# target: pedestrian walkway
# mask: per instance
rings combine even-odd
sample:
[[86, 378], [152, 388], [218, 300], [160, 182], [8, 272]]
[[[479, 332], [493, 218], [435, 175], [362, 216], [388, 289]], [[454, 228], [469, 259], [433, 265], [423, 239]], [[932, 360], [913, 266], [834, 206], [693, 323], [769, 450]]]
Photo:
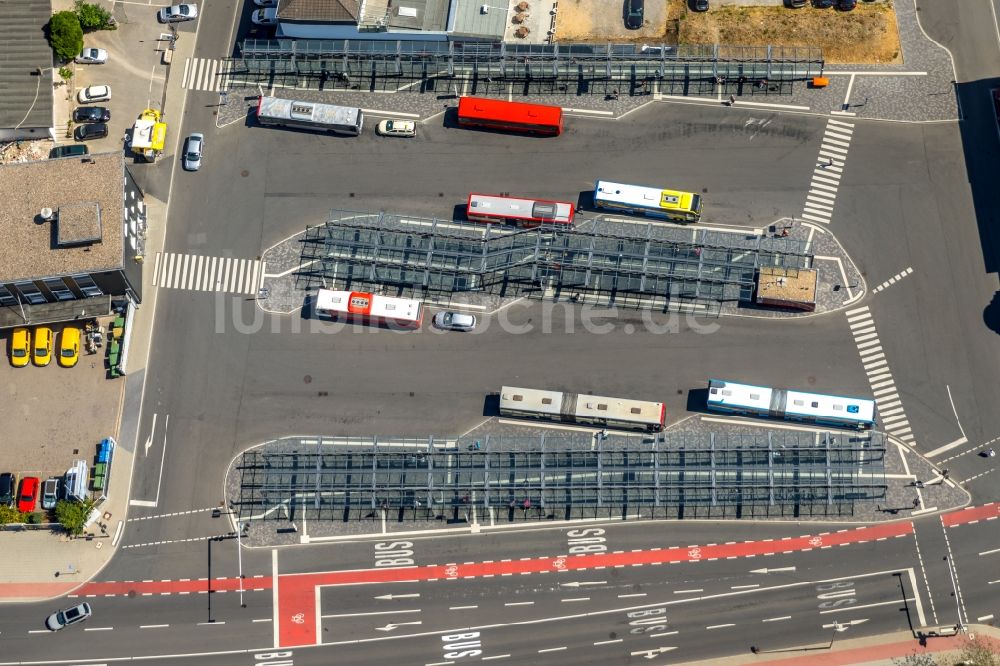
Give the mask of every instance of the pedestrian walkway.
[[878, 422], [883, 430], [914, 447], [915, 441], [884, 353], [869, 307], [865, 306], [845, 312], [878, 408]]
[[827, 123], [809, 191], [807, 195], [802, 217], [808, 220], [824, 224], [830, 224], [837, 192], [852, 139], [854, 124], [831, 119]]
[[163, 252], [156, 254], [153, 276], [153, 285], [165, 288], [234, 293], [253, 295], [257, 294], [263, 280], [264, 262], [257, 260]]
[[219, 59], [199, 58], [186, 58], [184, 65], [182, 83], [182, 88], [194, 90], [217, 92], [224, 90], [226, 74], [232, 62]]

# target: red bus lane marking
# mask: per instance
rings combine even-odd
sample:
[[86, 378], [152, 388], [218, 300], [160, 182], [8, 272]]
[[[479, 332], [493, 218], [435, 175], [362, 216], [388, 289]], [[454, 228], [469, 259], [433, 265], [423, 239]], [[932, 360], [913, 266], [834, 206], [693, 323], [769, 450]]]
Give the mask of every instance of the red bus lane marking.
[[985, 505], [977, 507], [970, 507], [942, 515], [941, 519], [945, 527], [950, 527], [985, 520], [994, 519], [1000, 516], [1000, 503], [990, 503]]
[[[75, 591], [75, 596], [105, 596], [112, 595], [119, 596], [150, 594], [173, 594], [186, 593], [231, 592], [240, 590], [240, 578], [224, 578], [222, 579], [200, 580], [127, 581], [93, 582], [85, 584]], [[243, 583], [243, 591], [251, 591], [271, 589], [271, 578], [244, 578]]]
[[654, 550], [534, 558], [503, 562], [453, 563], [404, 568], [391, 568], [282, 575], [279, 584], [279, 647], [290, 647], [313, 644], [316, 639], [315, 587], [463, 579], [509, 575], [587, 570], [599, 567], [617, 567], [744, 557], [785, 552], [803, 552], [827, 546], [841, 546], [913, 534], [913, 524], [907, 521], [884, 524], [815, 535], [807, 535], [785, 539], [699, 546], [683, 546]]

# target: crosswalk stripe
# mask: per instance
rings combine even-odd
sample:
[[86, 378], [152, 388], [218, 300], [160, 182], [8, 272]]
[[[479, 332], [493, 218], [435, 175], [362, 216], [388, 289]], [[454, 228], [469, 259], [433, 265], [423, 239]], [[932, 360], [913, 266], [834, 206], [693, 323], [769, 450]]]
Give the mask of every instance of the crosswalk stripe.
[[260, 261], [253, 261], [252, 271], [248, 271], [247, 281], [245, 287], [244, 293], [249, 294], [254, 294], [255, 292], [254, 285], [258, 277]]
[[849, 320], [854, 316], [863, 313], [870, 313], [870, 308], [867, 306], [863, 306], [861, 307], [846, 311], [846, 314]]
[[819, 217], [805, 213], [800, 216], [804, 219], [824, 224], [829, 224], [830, 220]]
[[831, 216], [831, 212], [828, 210], [824, 210], [807, 206], [803, 207], [804, 212], [823, 217], [829, 220]]
[[886, 358], [884, 352], [877, 352], [870, 355], [866, 356], [862, 353], [861, 358], [863, 362], [868, 362]]
[[[892, 385], [877, 390], [873, 390], [873, 395], [875, 396], [876, 400], [881, 399], [885, 399], [890, 394], [895, 392], [895, 387]], [[892, 384], [892, 382], [889, 383]]]
[[233, 257], [216, 257], [183, 253], [161, 252], [156, 255], [154, 267], [154, 286], [158, 285], [163, 288], [204, 291], [214, 291], [245, 294], [255, 294], [263, 280], [264, 262], [256, 259], [248, 259]]
[[832, 119], [828, 119], [828, 126], [831, 125], [839, 126], [847, 128], [852, 128], [856, 125], [853, 123], [849, 123]]
[[828, 174], [824, 169], [816, 169], [812, 180], [818, 182], [822, 182], [833, 185], [839, 185], [840, 177], [834, 174]]
[[834, 153], [838, 154], [836, 158], [843, 159], [845, 155], [849, 152], [847, 149], [832, 145], [825, 142], [821, 146], [821, 150], [825, 150]]
[[855, 335], [855, 341], [860, 342], [866, 340], [868, 340], [879, 337], [877, 333], [867, 333], [863, 335]]
[[182, 78], [181, 87], [186, 89], [187, 87], [188, 78], [191, 61], [191, 58], [186, 58], [185, 60]]
[[152, 285], [155, 286], [157, 285], [157, 280], [159, 273], [161, 265], [161, 252], [157, 252], [155, 256], [154, 263], [154, 270], [152, 280]]
[[868, 341], [857, 345], [858, 349], [863, 353], [871, 353], [881, 351], [882, 349], [880, 341]]
[[239, 286], [243, 283], [244, 272], [248, 260], [240, 260], [238, 272], [232, 286], [228, 291], [242, 291]]
[[832, 205], [834, 205], [836, 200], [836, 194], [827, 192], [814, 191], [807, 192], [806, 200]]
[[850, 148], [850, 141], [848, 140], [844, 141], [842, 137], [833, 138], [835, 137], [828, 133], [824, 136], [823, 143], [826, 144], [830, 144], [846, 148]]
[[836, 193], [838, 189], [838, 187], [818, 182], [814, 178], [810, 185], [810, 190], [812, 191], [821, 190]]
[[900, 436], [912, 432], [912, 428], [908, 426], [902, 429], [894, 429], [894, 433]]

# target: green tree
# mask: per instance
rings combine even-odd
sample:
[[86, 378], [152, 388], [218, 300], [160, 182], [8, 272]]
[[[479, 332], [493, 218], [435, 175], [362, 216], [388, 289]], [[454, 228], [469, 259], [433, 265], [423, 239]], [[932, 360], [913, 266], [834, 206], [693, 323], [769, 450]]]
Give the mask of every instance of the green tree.
[[961, 661], [979, 666], [1000, 666], [1000, 653], [988, 639], [984, 639], [981, 635], [966, 641], [961, 652]]
[[58, 57], [63, 60], [71, 60], [79, 54], [83, 47], [83, 30], [75, 13], [71, 11], [63, 11], [55, 14], [51, 17], [49, 24], [49, 38], [50, 44]]
[[70, 534], [75, 536], [79, 535], [83, 532], [86, 519], [93, 507], [93, 503], [90, 499], [84, 502], [62, 500], [57, 503], [55, 511], [56, 518]]
[[17, 523], [24, 523], [26, 519], [25, 515], [16, 509], [5, 505], [0, 505], [0, 524]]
[[81, 25], [84, 30], [93, 30], [104, 29], [109, 26], [111, 18], [111, 13], [99, 5], [87, 3], [82, 0], [76, 0], [75, 5], [75, 13]]

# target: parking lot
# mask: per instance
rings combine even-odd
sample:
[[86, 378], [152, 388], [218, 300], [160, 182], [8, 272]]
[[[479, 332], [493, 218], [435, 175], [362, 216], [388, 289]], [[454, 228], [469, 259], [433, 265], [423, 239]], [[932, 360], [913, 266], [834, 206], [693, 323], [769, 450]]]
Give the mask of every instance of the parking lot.
[[626, 28], [623, 18], [624, 1], [620, 0], [562, 0], [558, 6], [555, 37], [561, 42], [586, 41], [629, 41], [637, 39], [661, 39], [666, 35], [667, 2], [645, 2], [643, 28], [632, 30]]
[[107, 380], [104, 364], [106, 347], [99, 348], [94, 355], [82, 350], [77, 366], [70, 368], [61, 367], [55, 357], [60, 339], [61, 327], [54, 327], [56, 346], [51, 362], [42, 368], [30, 363], [25, 367], [13, 368], [10, 361], [10, 339], [13, 329], [7, 329], [0, 334], [5, 357], [0, 365], [0, 422], [4, 424], [4, 446], [0, 446], [0, 472], [16, 472], [20, 477], [31, 476], [45, 477], [64, 474], [76, 459], [91, 460], [101, 439], [115, 433], [124, 379]]

